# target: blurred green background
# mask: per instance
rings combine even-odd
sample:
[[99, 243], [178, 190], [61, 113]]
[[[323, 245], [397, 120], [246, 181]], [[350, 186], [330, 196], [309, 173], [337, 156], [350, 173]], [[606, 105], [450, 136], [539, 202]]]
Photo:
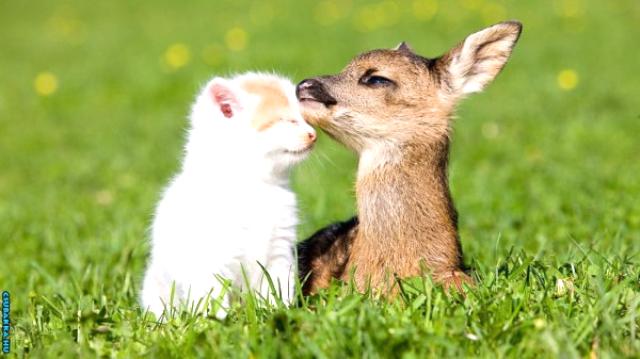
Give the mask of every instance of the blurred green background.
[[[134, 306], [147, 252], [146, 232], [158, 193], [178, 167], [189, 105], [199, 87], [211, 76], [251, 70], [277, 71], [298, 81], [306, 77], [337, 72], [356, 54], [374, 48], [389, 48], [404, 40], [423, 56], [439, 56], [470, 33], [501, 20], [516, 19], [524, 23], [524, 32], [505, 70], [485, 92], [462, 102], [455, 122], [450, 173], [453, 196], [460, 214], [460, 232], [467, 262], [476, 266], [492, 266], [514, 246], [540, 258], [566, 260], [592, 250], [611, 260], [636, 256], [640, 247], [640, 54], [639, 47], [640, 1], [559, 0], [555, 1], [442, 0], [392, 1], [95, 1], [22, 1], [0, 0], [0, 289], [12, 291], [15, 320], [27, 329], [28, 303], [39, 295], [81, 296], [88, 293], [125, 293], [122, 305]], [[294, 187], [299, 194], [302, 220], [300, 238], [331, 222], [354, 214], [353, 182], [356, 158], [324, 136], [312, 157], [295, 172]]]

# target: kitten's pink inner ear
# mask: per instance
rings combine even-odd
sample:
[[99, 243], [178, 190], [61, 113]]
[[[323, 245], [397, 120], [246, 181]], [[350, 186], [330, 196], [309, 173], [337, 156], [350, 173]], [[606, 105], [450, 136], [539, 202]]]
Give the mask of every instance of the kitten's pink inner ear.
[[223, 114], [226, 118], [231, 118], [233, 115], [233, 111], [230, 105], [226, 103], [224, 103], [220, 105], [220, 109]]
[[234, 114], [240, 107], [237, 99], [234, 93], [229, 88], [222, 84], [215, 83], [210, 87], [210, 91], [211, 97], [213, 101], [219, 108], [222, 114], [227, 118], [232, 118]]

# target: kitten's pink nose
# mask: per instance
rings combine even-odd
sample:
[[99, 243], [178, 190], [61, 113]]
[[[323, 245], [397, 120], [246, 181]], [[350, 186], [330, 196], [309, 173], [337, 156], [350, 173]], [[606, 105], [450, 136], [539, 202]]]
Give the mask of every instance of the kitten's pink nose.
[[317, 137], [315, 133], [313, 132], [309, 132], [307, 133], [308, 139], [311, 143], [315, 142]]

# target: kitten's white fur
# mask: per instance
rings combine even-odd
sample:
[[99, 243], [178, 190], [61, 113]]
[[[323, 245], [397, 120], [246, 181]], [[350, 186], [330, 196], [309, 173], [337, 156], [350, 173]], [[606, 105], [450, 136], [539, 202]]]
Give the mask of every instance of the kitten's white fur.
[[[151, 256], [143, 285], [141, 300], [143, 305], [159, 317], [169, 304], [172, 288], [175, 284], [173, 304], [191, 304], [207, 297], [218, 298], [222, 287], [217, 275], [230, 280], [233, 285], [239, 288], [245, 287], [245, 275], [251, 287], [267, 298], [273, 299], [259, 263], [264, 266], [281, 292], [283, 301], [289, 304], [294, 295], [294, 280], [297, 269], [293, 251], [297, 221], [296, 197], [289, 187], [289, 169], [305, 157], [315, 138], [315, 131], [302, 119], [295, 94], [295, 87], [289, 80], [273, 75], [249, 73], [231, 79], [215, 78], [208, 83], [197, 97], [190, 115], [191, 124], [182, 169], [165, 191], [156, 209], [151, 236]], [[265, 114], [258, 113], [261, 96], [248, 92], [242, 85], [252, 81], [263, 81], [275, 84], [287, 96], [289, 108], [281, 113], [289, 115], [260, 132], [250, 125]], [[230, 298], [228, 293], [222, 297], [223, 308], [214, 313], [219, 319], [225, 317]], [[222, 110], [225, 104], [230, 106], [234, 116], [227, 118]], [[214, 91], [223, 91], [220, 97], [213, 96]]]

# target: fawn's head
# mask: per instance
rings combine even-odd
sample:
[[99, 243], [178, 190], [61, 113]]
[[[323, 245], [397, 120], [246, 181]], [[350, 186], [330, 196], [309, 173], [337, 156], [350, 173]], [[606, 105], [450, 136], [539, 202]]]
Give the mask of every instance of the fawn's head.
[[305, 119], [311, 123], [317, 125], [330, 135], [347, 146], [359, 152], [381, 143], [390, 144], [400, 144], [417, 138], [424, 142], [426, 138], [437, 139], [448, 135], [450, 117], [458, 101], [467, 94], [480, 91], [492, 81], [505, 65], [520, 34], [522, 26], [519, 22], [511, 21], [497, 24], [470, 35], [462, 42], [440, 57], [432, 59], [415, 54], [405, 42], [394, 49], [383, 49], [366, 52], [356, 57], [338, 74], [307, 79], [298, 84], [296, 94], [301, 103]]

